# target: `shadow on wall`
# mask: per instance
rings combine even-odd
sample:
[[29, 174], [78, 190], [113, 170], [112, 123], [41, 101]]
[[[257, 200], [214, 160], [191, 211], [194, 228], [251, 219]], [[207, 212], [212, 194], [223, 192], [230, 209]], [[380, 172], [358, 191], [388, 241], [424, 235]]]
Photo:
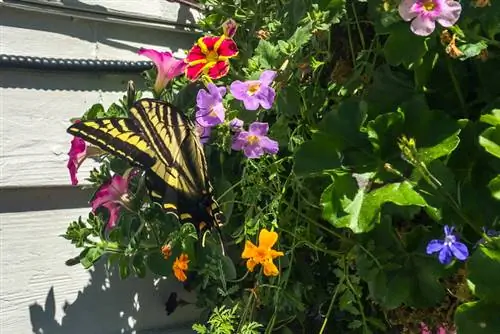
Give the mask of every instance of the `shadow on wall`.
[[145, 79], [139, 74], [128, 73], [124, 74], [108, 74], [76, 72], [65, 71], [57, 72], [51, 72], [19, 69], [19, 70], [10, 69], [8, 70], [2, 70], [2, 74], [0, 77], [0, 88], [18, 88], [39, 90], [52, 91], [62, 90], [67, 91], [94, 91], [99, 90], [105, 92], [122, 92], [125, 94], [128, 81], [133, 80], [138, 90], [145, 89]]
[[[137, 53], [139, 47], [134, 45], [148, 44], [168, 47], [174, 52], [180, 49], [185, 49], [190, 47], [197, 37], [196, 33], [182, 33], [183, 30], [176, 31], [158, 30], [150, 28], [109, 23], [51, 15], [35, 14], [32, 12], [9, 8], [4, 8], [0, 13], [0, 22], [2, 22], [2, 26], [20, 28], [29, 30], [42, 31], [69, 36], [92, 43], [98, 43], [122, 50], [127, 50], [133, 53]], [[194, 21], [194, 18], [187, 8], [180, 6], [177, 21]], [[84, 5], [101, 11], [106, 12], [106, 8], [98, 5]], [[94, 51], [99, 54], [98, 48]]]
[[179, 283], [149, 276], [143, 279], [136, 278], [120, 279], [117, 272], [107, 273], [102, 258], [91, 272], [91, 278], [88, 286], [78, 293], [77, 299], [71, 304], [67, 303], [63, 306], [64, 315], [60, 323], [55, 315], [61, 311], [56, 309], [55, 295], [59, 291], [54, 291], [53, 287], [48, 291], [44, 306], [36, 303], [29, 306], [29, 310], [33, 333], [40, 334], [79, 334], [134, 333], [141, 330], [163, 328], [165, 333], [175, 333], [174, 329], [188, 326], [199, 318], [200, 311], [192, 304], [180, 307], [168, 317], [165, 310], [165, 304], [171, 292], [175, 292], [185, 300], [194, 303], [194, 296], [186, 292]]

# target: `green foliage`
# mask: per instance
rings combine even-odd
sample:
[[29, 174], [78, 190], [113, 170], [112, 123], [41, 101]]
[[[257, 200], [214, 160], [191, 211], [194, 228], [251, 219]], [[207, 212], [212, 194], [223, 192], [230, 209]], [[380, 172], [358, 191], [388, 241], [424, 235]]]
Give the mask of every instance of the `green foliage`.
[[[291, 0], [236, 1], [204, 0], [205, 16], [199, 23], [204, 32], [219, 35], [221, 25], [230, 16], [240, 25], [234, 38], [239, 50], [228, 75], [213, 82], [228, 88], [234, 80], [257, 80], [264, 69], [277, 71], [272, 87], [277, 94], [272, 108], [250, 111], [228, 91], [224, 98], [225, 122], [213, 129], [210, 143], [204, 146], [216, 195], [227, 218], [221, 229], [225, 247], [224, 255], [216, 231], [198, 237], [191, 224], [180, 226], [178, 220], [153, 203], [147, 194], [144, 175], [140, 172], [128, 186], [132, 199], [127, 210], [122, 209], [117, 227], [110, 231], [104, 228], [110, 214], [104, 208], [70, 225], [64, 237], [83, 250], [77, 260], [86, 268], [105, 258], [124, 278], [134, 274], [142, 278], [147, 271], [174, 279], [174, 262], [184, 253], [190, 258], [186, 286], [198, 294], [197, 305], [212, 312], [192, 328], [198, 333], [356, 333], [419, 332], [422, 322], [434, 331], [441, 326], [462, 333], [500, 333], [499, 313], [500, 239], [483, 231], [500, 230], [500, 89], [495, 80], [500, 75], [499, 2], [478, 8], [461, 0], [462, 14], [456, 25], [445, 29], [438, 24], [430, 36], [416, 36], [398, 13], [399, 1]], [[279, 143], [279, 154], [250, 159], [230, 148], [233, 139], [228, 122], [235, 116], [245, 121], [245, 129], [254, 121], [269, 123], [269, 137]], [[273, 260], [279, 271], [278, 277], [265, 277], [261, 264], [249, 273], [241, 256], [247, 240], [257, 245], [259, 233], [264, 227], [280, 234], [273, 248], [285, 254]], [[196, 95], [203, 82], [190, 83], [184, 78], [175, 78], [158, 98], [172, 101], [190, 117], [195, 114]], [[447, 240], [442, 232], [445, 225], [455, 227], [454, 234], [470, 253], [463, 262], [454, 258], [447, 266], [439, 262], [439, 252], [429, 255], [426, 250], [430, 240]], [[129, 85], [126, 97], [106, 109], [100, 104], [93, 105], [82, 118], [125, 117], [131, 102], [142, 95]], [[93, 171], [88, 179], [96, 189], [117, 173], [121, 175], [130, 167], [123, 161], [109, 156], [100, 158], [101, 166]], [[152, 70], [145, 74], [147, 88], [153, 85], [156, 71]]]

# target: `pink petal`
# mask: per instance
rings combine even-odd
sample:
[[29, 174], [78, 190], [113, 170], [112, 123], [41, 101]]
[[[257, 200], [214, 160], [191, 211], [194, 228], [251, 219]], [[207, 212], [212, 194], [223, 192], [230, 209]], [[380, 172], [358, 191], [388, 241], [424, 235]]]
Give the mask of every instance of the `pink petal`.
[[233, 19], [229, 19], [225, 21], [222, 26], [223, 28], [224, 35], [230, 38], [231, 38], [235, 35], [237, 28], [238, 25], [237, 24]]
[[114, 203], [106, 203], [108, 204], [104, 205], [109, 211], [109, 219], [106, 227], [109, 229], [111, 229], [115, 227], [117, 222], [119, 218], [120, 207], [118, 204]]
[[268, 123], [257, 122], [253, 122], [249, 127], [249, 133], [253, 135], [261, 136], [265, 136], [267, 134], [269, 127]]
[[438, 23], [444, 27], [450, 27], [454, 25], [458, 20], [460, 16], [462, 9], [460, 2], [448, 0], [450, 1], [443, 1], [441, 12], [437, 19]]
[[421, 16], [417, 16], [411, 23], [411, 29], [414, 34], [421, 36], [427, 36], [431, 34], [434, 30], [435, 28], [435, 22], [431, 19], [427, 17]]
[[413, 6], [415, 1], [413, 0], [402, 0], [398, 7], [398, 11], [400, 15], [405, 21], [409, 21], [416, 17], [417, 15], [418, 14], [411, 10]]

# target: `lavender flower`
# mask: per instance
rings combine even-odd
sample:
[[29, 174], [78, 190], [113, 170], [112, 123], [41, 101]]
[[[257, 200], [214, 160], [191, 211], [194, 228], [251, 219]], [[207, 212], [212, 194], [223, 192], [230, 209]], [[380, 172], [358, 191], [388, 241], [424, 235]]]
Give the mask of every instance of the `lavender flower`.
[[238, 80], [233, 82], [230, 87], [230, 90], [233, 96], [238, 100], [243, 101], [244, 105], [247, 110], [257, 110], [260, 104], [265, 109], [269, 109], [271, 108], [275, 98], [275, 90], [270, 86], [276, 75], [276, 71], [267, 70], [261, 73], [259, 80], [251, 80], [243, 82]]
[[204, 89], [200, 89], [198, 92], [196, 101], [198, 110], [197, 109], [196, 115], [197, 123], [203, 127], [211, 127], [215, 125], [219, 124], [223, 122], [225, 117], [225, 110], [222, 101], [222, 99], [226, 92], [226, 87], [217, 87], [214, 83], [209, 83], [207, 86], [208, 91]]
[[435, 30], [435, 20], [443, 27], [451, 27], [456, 23], [460, 16], [462, 8], [459, 2], [452, 0], [402, 0], [398, 8], [400, 16], [407, 22], [413, 20], [411, 23], [411, 31], [417, 35], [428, 36]]
[[230, 122], [229, 125], [230, 129], [234, 132], [236, 132], [236, 133], [241, 131], [243, 127], [244, 122], [241, 120], [237, 118], [233, 118]]
[[232, 150], [243, 150], [245, 155], [249, 158], [257, 158], [261, 156], [265, 153], [274, 154], [278, 153], [278, 142], [266, 137], [269, 127], [267, 123], [255, 122], [249, 125], [249, 131], [245, 131], [243, 130], [234, 136], [234, 140], [232, 146]]
[[454, 257], [460, 260], [465, 260], [469, 255], [468, 249], [466, 245], [462, 243], [457, 241], [457, 237], [453, 234], [454, 228], [445, 224], [444, 229], [445, 236], [444, 240], [432, 240], [428, 243], [427, 248], [427, 254], [439, 252], [439, 260], [442, 264], [446, 265], [450, 263]]

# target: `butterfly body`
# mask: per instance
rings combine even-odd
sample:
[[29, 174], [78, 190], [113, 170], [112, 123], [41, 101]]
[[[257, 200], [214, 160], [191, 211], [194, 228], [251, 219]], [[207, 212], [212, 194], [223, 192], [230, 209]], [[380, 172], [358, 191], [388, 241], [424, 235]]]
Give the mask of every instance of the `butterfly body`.
[[111, 118], [88, 120], [75, 123], [68, 128], [68, 133], [81, 138], [111, 154], [119, 157], [144, 170], [146, 174], [146, 185], [152, 200], [161, 204], [163, 209], [176, 215], [182, 223], [187, 222], [192, 222], [201, 234], [203, 230], [219, 226], [222, 222], [223, 216], [212, 194], [212, 187], [209, 180], [207, 164], [202, 145], [198, 137], [193, 123], [181, 112], [171, 105], [163, 101], [151, 99], [141, 99], [134, 103], [130, 111], [130, 118]]

